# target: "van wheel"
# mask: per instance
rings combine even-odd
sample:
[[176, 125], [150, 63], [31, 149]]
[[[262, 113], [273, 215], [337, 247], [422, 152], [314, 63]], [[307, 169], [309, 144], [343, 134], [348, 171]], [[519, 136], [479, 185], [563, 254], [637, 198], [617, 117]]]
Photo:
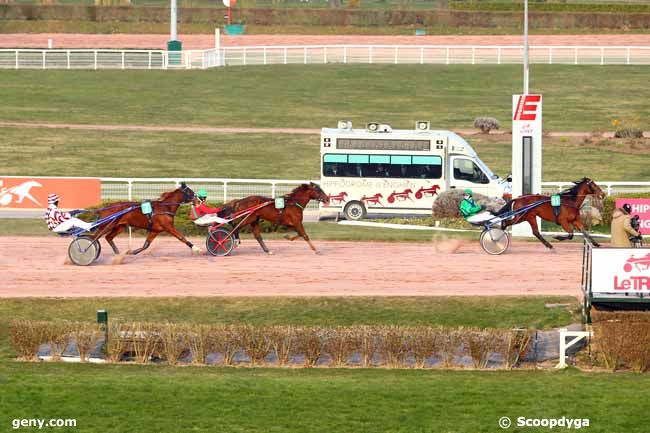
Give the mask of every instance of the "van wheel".
[[366, 215], [366, 210], [364, 205], [360, 202], [356, 201], [352, 201], [346, 205], [343, 212], [345, 217], [347, 220], [356, 221], [363, 219]]

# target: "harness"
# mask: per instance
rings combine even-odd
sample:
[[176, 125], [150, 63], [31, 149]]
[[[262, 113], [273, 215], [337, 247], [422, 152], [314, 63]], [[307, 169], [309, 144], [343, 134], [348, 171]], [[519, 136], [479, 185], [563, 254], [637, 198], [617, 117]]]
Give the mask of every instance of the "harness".
[[279, 202], [277, 197], [275, 204], [279, 214], [278, 217], [278, 222], [273, 228], [274, 232], [276, 230], [281, 226], [287, 226], [282, 223], [283, 214], [287, 204], [295, 206], [304, 211], [305, 207], [299, 203], [293, 200], [289, 201], [285, 197], [281, 197], [282, 201], [281, 200], [282, 206], [280, 207], [278, 206]]

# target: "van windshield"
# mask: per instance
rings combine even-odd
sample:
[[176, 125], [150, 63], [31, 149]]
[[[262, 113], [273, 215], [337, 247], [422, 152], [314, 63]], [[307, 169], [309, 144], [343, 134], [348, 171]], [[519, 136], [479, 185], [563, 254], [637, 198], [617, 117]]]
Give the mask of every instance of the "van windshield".
[[476, 162], [481, 168], [488, 177], [490, 179], [498, 179], [498, 176], [493, 173], [490, 169], [483, 161], [478, 158], [476, 158]]

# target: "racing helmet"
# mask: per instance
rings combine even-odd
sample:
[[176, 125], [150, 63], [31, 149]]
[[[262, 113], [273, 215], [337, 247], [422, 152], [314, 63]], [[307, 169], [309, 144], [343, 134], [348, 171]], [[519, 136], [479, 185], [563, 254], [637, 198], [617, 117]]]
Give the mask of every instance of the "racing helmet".
[[473, 195], [473, 191], [470, 189], [468, 188], [464, 190], [464, 194], [469, 195], [471, 198]]
[[204, 200], [207, 199], [208, 194], [206, 193], [208, 192], [204, 189], [200, 189], [196, 194], [197, 198], [199, 198], [200, 200]]
[[624, 205], [623, 203], [622, 209], [627, 215], [631, 214], [631, 205], [627, 203], [625, 203]]

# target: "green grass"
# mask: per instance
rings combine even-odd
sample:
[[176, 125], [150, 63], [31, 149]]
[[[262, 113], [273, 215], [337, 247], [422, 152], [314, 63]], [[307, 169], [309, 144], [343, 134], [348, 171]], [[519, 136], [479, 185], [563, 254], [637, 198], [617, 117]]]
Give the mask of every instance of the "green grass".
[[[230, 67], [215, 71], [50, 71], [0, 71], [0, 120], [7, 121], [74, 123], [282, 127], [313, 127], [334, 126], [339, 119], [348, 119], [360, 126], [371, 120], [381, 120], [401, 128], [412, 128], [415, 119], [429, 119], [436, 128], [471, 128], [475, 117], [488, 115], [500, 119], [505, 129], [510, 127], [511, 95], [521, 91], [521, 67], [517, 65], [485, 66], [459, 65], [367, 65], [363, 66], [337, 65], [294, 66], [277, 65], [265, 67]], [[531, 73], [531, 92], [544, 93], [544, 119], [546, 131], [587, 131], [611, 128], [612, 119], [637, 118], [640, 128], [649, 129], [650, 109], [650, 90], [647, 85], [647, 66], [579, 66], [533, 65]]]
[[[220, 134], [155, 132], [94, 131], [29, 128], [1, 128], [0, 154], [12, 156], [0, 160], [0, 173], [4, 175], [134, 177], [205, 177], [319, 179], [319, 137], [315, 135], [263, 134]], [[543, 175], [545, 181], [565, 181], [587, 176], [599, 180], [616, 181], [648, 179], [650, 153], [636, 149], [634, 142], [624, 141], [616, 145], [584, 145], [577, 141], [569, 142], [556, 138], [545, 138], [543, 146]], [[511, 171], [511, 139], [509, 135], [484, 137], [479, 135], [467, 137], [483, 161], [497, 173], [503, 176]]]
[[[567, 324], [574, 319], [563, 309], [544, 309], [544, 302], [562, 302], [577, 305], [574, 299], [560, 297], [538, 298], [491, 298], [322, 298], [314, 299], [260, 298], [36, 299], [1, 300], [0, 310], [0, 425], [9, 432], [13, 418], [76, 418], [78, 428], [60, 431], [135, 433], [216, 432], [414, 432], [495, 432], [498, 419], [503, 416], [589, 418], [592, 432], [645, 432], [644, 406], [650, 384], [649, 377], [626, 373], [613, 375], [562, 371], [471, 372], [467, 371], [354, 369], [281, 369], [112, 365], [108, 366], [18, 363], [11, 360], [6, 327], [12, 318], [35, 317], [45, 319], [65, 318], [92, 321], [96, 307], [108, 308], [111, 319], [122, 318], [200, 322], [275, 324], [279, 323], [336, 324], [368, 323], [431, 324], [508, 327], [520, 323], [539, 326]], [[602, 411], [604, 405], [617, 410]]]
[[[270, 325], [281, 324], [329, 326], [350, 325], [423, 325], [468, 326], [499, 328], [528, 327], [539, 329], [563, 326], [580, 320], [576, 313], [579, 306], [575, 297], [547, 297], [360, 297], [276, 298], [252, 297], [242, 298], [226, 297], [194, 298], [190, 297], [152, 298], [8, 299], [0, 300], [0, 327], [7, 326], [10, 320], [16, 318], [36, 318], [44, 320], [63, 319], [85, 321], [94, 321], [96, 308], [108, 309], [111, 320], [136, 321], [178, 322]], [[572, 308], [545, 308], [546, 303], [568, 303]]]

